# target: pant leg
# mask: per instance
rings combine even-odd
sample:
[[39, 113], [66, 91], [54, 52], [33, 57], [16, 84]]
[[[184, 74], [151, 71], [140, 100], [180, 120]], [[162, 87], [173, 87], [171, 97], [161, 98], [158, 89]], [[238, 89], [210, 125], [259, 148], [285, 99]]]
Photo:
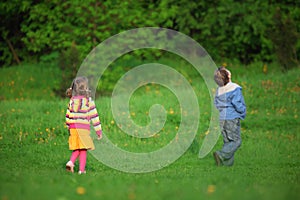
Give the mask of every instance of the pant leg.
[[223, 160], [222, 164], [225, 166], [232, 166], [234, 163], [234, 154], [232, 157], [226, 160]]
[[235, 119], [233, 120], [229, 120], [221, 121], [220, 124], [222, 132], [224, 144], [221, 150], [217, 152], [221, 159], [224, 165], [229, 165], [227, 166], [233, 165], [234, 159], [234, 154], [241, 144], [240, 127], [240, 121], [239, 119]]

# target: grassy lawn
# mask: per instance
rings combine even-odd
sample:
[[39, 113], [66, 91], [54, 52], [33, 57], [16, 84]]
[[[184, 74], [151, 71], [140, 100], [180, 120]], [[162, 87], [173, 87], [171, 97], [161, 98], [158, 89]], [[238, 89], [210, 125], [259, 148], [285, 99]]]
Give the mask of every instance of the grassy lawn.
[[[252, 66], [228, 67], [232, 72], [233, 80], [242, 86], [247, 106], [247, 115], [246, 120], [242, 122], [242, 135], [243, 143], [236, 155], [234, 167], [216, 167], [211, 153], [203, 159], [198, 159], [198, 152], [207, 129], [210, 110], [207, 97], [199, 94], [205, 93], [201, 80], [194, 80], [192, 84], [199, 99], [200, 115], [200, 126], [194, 141], [186, 153], [170, 165], [160, 170], [149, 173], [135, 174], [122, 172], [111, 168], [98, 161], [92, 154], [88, 154], [87, 169], [87, 175], [70, 174], [66, 172], [64, 167], [71, 153], [68, 149], [68, 133], [64, 124], [66, 107], [69, 99], [60, 99], [55, 96], [51, 88], [58, 83], [60, 73], [58, 69], [35, 65], [26, 65], [0, 69], [0, 157], [1, 161], [0, 170], [0, 199], [55, 199], [59, 200], [78, 199], [231, 199], [299, 199], [300, 183], [300, 128], [299, 124], [300, 80], [300, 69], [296, 69], [283, 73], [275, 65], [271, 65], [267, 74], [263, 73], [260, 63]], [[104, 132], [109, 139], [121, 148], [131, 151], [151, 151], [167, 144], [175, 135], [180, 122], [180, 109], [176, 97], [163, 88], [156, 85], [139, 88], [131, 103], [131, 117], [139, 124], [144, 125], [148, 123], [147, 112], [152, 103], [163, 104], [167, 112], [167, 121], [164, 128], [157, 136], [147, 140], [140, 139], [126, 135], [119, 129], [112, 116], [109, 97], [98, 97], [96, 101]], [[219, 138], [214, 150], [221, 148], [223, 139]], [[146, 93], [148, 101], [143, 101]]]

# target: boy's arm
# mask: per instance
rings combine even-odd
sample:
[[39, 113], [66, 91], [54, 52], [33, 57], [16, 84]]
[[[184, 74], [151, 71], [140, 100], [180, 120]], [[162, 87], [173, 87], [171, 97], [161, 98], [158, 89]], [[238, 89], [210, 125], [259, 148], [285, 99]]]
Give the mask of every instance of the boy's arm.
[[217, 95], [218, 88], [215, 93], [214, 100], [214, 106], [218, 109]]
[[240, 87], [236, 92], [234, 96], [233, 95], [232, 103], [237, 112], [241, 114], [245, 114], [246, 112], [246, 107], [243, 95], [242, 94], [242, 90]]

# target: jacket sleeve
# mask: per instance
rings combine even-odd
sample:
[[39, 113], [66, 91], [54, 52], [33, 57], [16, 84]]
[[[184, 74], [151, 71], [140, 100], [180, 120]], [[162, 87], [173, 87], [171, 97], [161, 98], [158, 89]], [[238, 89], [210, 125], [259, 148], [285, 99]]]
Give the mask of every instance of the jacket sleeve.
[[66, 124], [69, 129], [70, 121], [70, 102], [66, 112]]
[[102, 129], [101, 124], [98, 113], [96, 108], [95, 103], [94, 101], [90, 100], [89, 103], [89, 117], [95, 130], [97, 135], [100, 136], [102, 133]]
[[217, 95], [218, 88], [215, 93], [214, 100], [214, 104], [215, 108], [219, 109], [218, 108]]
[[246, 113], [246, 107], [243, 95], [242, 94], [242, 88], [238, 88], [234, 94], [232, 101], [232, 105], [233, 105], [236, 111], [242, 115], [245, 115]]

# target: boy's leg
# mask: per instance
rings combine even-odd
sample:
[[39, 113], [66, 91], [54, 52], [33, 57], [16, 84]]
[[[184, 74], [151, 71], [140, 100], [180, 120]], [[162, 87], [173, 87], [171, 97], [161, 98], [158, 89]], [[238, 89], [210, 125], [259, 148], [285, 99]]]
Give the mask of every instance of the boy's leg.
[[217, 153], [222, 161], [222, 164], [230, 166], [233, 165], [234, 159], [234, 155], [235, 151], [239, 148], [241, 144], [240, 129], [240, 123], [239, 119], [236, 119], [232, 120], [226, 120], [221, 122], [220, 124], [221, 126], [224, 143], [223, 147], [221, 151], [217, 151]]
[[234, 157], [233, 155], [230, 159], [226, 160], [223, 161], [223, 165], [228, 166], [232, 166], [234, 163]]

